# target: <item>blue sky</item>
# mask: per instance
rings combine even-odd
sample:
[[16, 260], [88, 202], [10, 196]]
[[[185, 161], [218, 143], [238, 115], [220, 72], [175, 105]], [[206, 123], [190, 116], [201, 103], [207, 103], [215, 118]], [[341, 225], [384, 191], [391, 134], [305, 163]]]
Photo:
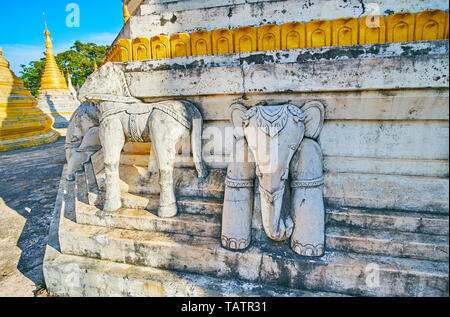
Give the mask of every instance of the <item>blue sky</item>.
[[[45, 11], [48, 28], [51, 33], [55, 54], [70, 48], [77, 39], [83, 42], [91, 42], [102, 45], [111, 44], [123, 26], [122, 0], [23, 0], [19, 1], [10, 0], [1, 2], [0, 23], [0, 45], [3, 49], [3, 55], [10, 62], [12, 70], [19, 76], [21, 68], [19, 64], [27, 64], [31, 61], [40, 59], [45, 51], [45, 46], [43, 12]], [[79, 7], [80, 27], [68, 27], [66, 22], [67, 18], [73, 11], [65, 12], [68, 4], [75, 4]]]

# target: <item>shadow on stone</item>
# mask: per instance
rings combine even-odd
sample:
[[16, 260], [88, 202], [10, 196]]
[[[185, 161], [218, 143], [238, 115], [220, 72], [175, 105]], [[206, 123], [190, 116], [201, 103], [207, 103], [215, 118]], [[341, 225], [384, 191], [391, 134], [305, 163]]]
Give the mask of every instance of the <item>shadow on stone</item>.
[[[44, 283], [42, 267], [45, 250], [48, 239], [48, 233], [53, 214], [59, 183], [65, 160], [64, 144], [65, 138], [61, 136], [57, 142], [40, 146], [2, 153], [0, 153], [0, 171], [4, 180], [0, 184], [0, 196], [8, 207], [16, 212], [26, 220], [16, 246], [22, 251], [17, 263], [17, 270], [37, 285]], [[4, 247], [15, 247], [12, 245]]]

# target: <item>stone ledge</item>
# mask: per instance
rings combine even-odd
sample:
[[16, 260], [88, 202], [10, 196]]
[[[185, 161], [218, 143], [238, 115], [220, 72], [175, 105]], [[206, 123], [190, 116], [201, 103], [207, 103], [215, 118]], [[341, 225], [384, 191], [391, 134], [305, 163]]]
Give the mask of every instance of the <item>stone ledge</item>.
[[[425, 234], [444, 236], [448, 236], [449, 230], [449, 220], [448, 215], [443, 215], [426, 213], [404, 212], [388, 210], [366, 209], [360, 209], [344, 207], [338, 208], [327, 207], [327, 225], [374, 230]], [[124, 216], [118, 212], [106, 213], [97, 209], [98, 208], [81, 203], [77, 207], [77, 215], [83, 214], [88, 216], [85, 221], [80, 221], [80, 223], [120, 228], [125, 229], [134, 229], [133, 225], [129, 227], [122, 226], [118, 226], [119, 222], [114, 222], [115, 224], [105, 225], [106, 218], [140, 218], [149, 219], [152, 223], [157, 218], [150, 212], [154, 212], [158, 209], [159, 195], [135, 195], [128, 193], [122, 193], [122, 200], [123, 208], [134, 209], [131, 211], [125, 211]], [[178, 197], [177, 202], [180, 214], [188, 221], [193, 221], [198, 220], [208, 226], [216, 226], [220, 227], [220, 216], [222, 212], [222, 201], [220, 200], [191, 197]], [[168, 219], [162, 219], [163, 222], [169, 222], [183, 220], [178, 218], [172, 218]], [[98, 199], [93, 197], [91, 201], [95, 201]], [[208, 235], [217, 237], [219, 235]], [[123, 225], [123, 221], [119, 224]]]
[[[325, 178], [324, 197], [326, 202], [331, 206], [341, 206], [377, 209], [389, 209], [428, 213], [449, 214], [449, 179], [445, 177], [425, 177], [394, 175], [347, 173], [326, 173]], [[209, 177], [204, 180], [197, 178], [194, 168], [176, 168], [174, 172], [176, 195], [183, 197], [197, 197], [223, 199], [225, 174], [227, 170], [221, 169], [212, 169]], [[159, 194], [158, 175], [153, 173], [149, 178], [146, 167], [131, 165], [120, 165], [121, 191], [143, 195]], [[100, 178], [99, 183], [103, 183]]]
[[[189, 32], [201, 29], [234, 28], [250, 25], [258, 26], [269, 23], [283, 23], [295, 21], [307, 22], [311, 20], [325, 19], [329, 20], [344, 17], [360, 17], [371, 13], [368, 5], [359, 0], [333, 0], [329, 1], [311, 0], [306, 1], [302, 0], [225, 0], [221, 1], [213, 0], [195, 0], [191, 1], [175, 1], [153, 4], [143, 4], [140, 9], [139, 15], [130, 19], [133, 38], [140, 36], [147, 36], [150, 29], [153, 35], [177, 32]], [[380, 10], [379, 14], [384, 15], [404, 11], [417, 12], [430, 9], [448, 10], [448, 4], [442, 1], [414, 1], [402, 0], [398, 1], [386, 0], [380, 0], [376, 2]]]
[[[242, 94], [261, 93], [284, 93], [344, 91], [356, 91], [380, 89], [448, 88], [449, 83], [448, 72], [448, 40], [436, 41], [380, 44], [277, 51], [259, 52], [193, 57], [185, 57], [166, 60], [156, 60], [120, 63], [125, 73], [132, 95], [138, 98], [176, 97], [198, 95]], [[212, 80], [216, 85], [208, 84]]]
[[269, 51], [261, 51], [242, 53], [180, 57], [167, 59], [148, 60], [124, 62], [118, 63], [126, 73], [133, 72], [139, 72], [173, 70], [183, 70], [220, 67], [228, 67], [248, 65], [273, 64], [304, 63], [322, 61], [334, 61], [338, 60], [382, 58], [399, 57], [410, 57], [433, 56], [448, 55], [449, 51], [449, 39], [444, 40], [388, 43], [344, 46], [337, 46], [309, 48]]
[[[397, 232], [381, 230], [378, 228], [383, 226], [386, 219], [381, 212], [378, 219], [366, 219], [366, 223], [373, 221], [372, 227], [379, 227], [375, 230], [363, 226], [357, 227], [354, 222], [352, 227], [346, 227], [347, 223], [342, 222], [338, 225], [327, 224], [326, 237], [327, 249], [354, 252], [365, 254], [374, 254], [387, 255], [405, 258], [411, 258], [438, 261], [448, 261], [448, 237], [441, 235], [427, 234], [412, 232]], [[76, 218], [78, 224], [92, 225], [101, 227], [163, 233], [189, 235], [202, 237], [219, 238], [221, 221], [220, 216], [210, 215], [211, 216], [186, 214], [181, 213], [173, 218], [159, 218], [149, 211], [142, 209], [121, 209], [115, 212], [104, 212], [95, 207], [78, 202], [76, 209]], [[263, 241], [267, 240], [262, 228], [254, 228], [254, 238]], [[406, 222], [411, 221], [413, 217], [403, 216], [394, 216], [395, 220], [400, 226]], [[436, 227], [436, 217], [427, 220]], [[152, 204], [156, 205], [153, 212], [157, 209], [158, 199], [151, 200]], [[335, 214], [328, 214], [329, 217], [339, 217]], [[448, 226], [448, 221], [440, 223]], [[351, 214], [347, 220], [351, 223]], [[364, 216], [359, 213], [360, 218]], [[446, 219], [442, 217], [437, 220]], [[388, 229], [393, 229], [387, 225]]]
[[[85, 266], [82, 270], [90, 283], [100, 278], [107, 288], [117, 285], [97, 272], [95, 266], [105, 263], [99, 270], [110, 274], [108, 269], [118, 265], [114, 262], [134, 264], [126, 268], [137, 268], [135, 264], [170, 269], [178, 268], [186, 273], [204, 273], [209, 276], [236, 279], [282, 286], [298, 289], [308, 289], [316, 291], [326, 291], [343, 292], [347, 294], [373, 296], [448, 296], [448, 263], [404, 259], [382, 256], [372, 256], [338, 252], [327, 252], [322, 259], [308, 259], [297, 256], [278, 244], [262, 244], [243, 252], [232, 252], [221, 248], [219, 242], [205, 238], [196, 238], [179, 235], [168, 235], [79, 225], [65, 218], [64, 211], [66, 204], [63, 200], [65, 169], [61, 181], [49, 236], [49, 241], [44, 264], [44, 272], [50, 292], [65, 294], [67, 287], [72, 288], [73, 294], [92, 291], [92, 284], [77, 288], [66, 285], [63, 277], [68, 275], [53, 270], [59, 267], [64, 268], [63, 273], [71, 273], [71, 269], [79, 272], [78, 260], [94, 262], [94, 267]], [[380, 284], [378, 288], [374, 288], [366, 283], [368, 276], [372, 271], [367, 269], [370, 264], [380, 273]], [[55, 264], [55, 258], [59, 256], [62, 248], [65, 257], [70, 259], [68, 266]], [[71, 253], [112, 260], [113, 262], [68, 256]], [[121, 285], [121, 291], [131, 292], [132, 284]], [[57, 287], [64, 284], [65, 290]], [[285, 270], [289, 266], [293, 270]]]
[[[311, 290], [341, 292], [356, 295], [388, 295], [441, 296], [448, 291], [448, 263], [395, 258], [383, 256], [374, 256], [327, 251], [322, 259], [306, 259], [289, 252], [286, 246], [253, 243], [252, 247], [243, 252], [234, 252], [223, 249], [217, 239], [212, 239], [172, 234], [150, 233], [96, 227], [92, 226], [70, 225], [66, 222], [60, 228], [60, 240], [63, 253], [101, 259], [115, 262], [209, 275], [220, 278], [241, 279], [252, 282], [260, 282], [294, 288], [306, 288]], [[368, 264], [376, 264], [380, 271], [380, 288], [372, 290], [365, 285]], [[285, 270], [290, 266], [293, 270]]]
[[169, 271], [146, 267], [117, 263], [89, 258], [62, 254], [48, 245], [46, 253], [46, 264], [45, 269], [47, 288], [52, 295], [74, 297], [159, 297], [163, 296], [170, 297], [207, 297], [211, 296], [242, 297], [326, 297], [347, 296], [343, 294], [327, 292], [316, 292], [257, 284], [234, 280], [225, 280], [201, 275]]

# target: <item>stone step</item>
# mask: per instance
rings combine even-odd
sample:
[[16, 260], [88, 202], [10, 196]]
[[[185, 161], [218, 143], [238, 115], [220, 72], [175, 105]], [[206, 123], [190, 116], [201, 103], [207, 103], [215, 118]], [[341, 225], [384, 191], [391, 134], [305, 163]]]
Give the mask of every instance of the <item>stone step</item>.
[[345, 208], [328, 208], [327, 213], [327, 225], [334, 225], [354, 227], [378, 230], [393, 230], [403, 232], [410, 232], [449, 236], [449, 216], [426, 213], [406, 212], [384, 210]]
[[[448, 261], [449, 242], [448, 236], [396, 231], [390, 230], [368, 229], [364, 227], [346, 226], [349, 222], [339, 222], [333, 225], [333, 221], [329, 221], [326, 230], [326, 248], [330, 250], [347, 251], [365, 254], [388, 255], [397, 257], [441, 261]], [[105, 212], [89, 205], [78, 203], [76, 217], [78, 223], [103, 227], [152, 232], [177, 233], [195, 236], [216, 238], [220, 237], [221, 218], [220, 214], [196, 214], [195, 210], [206, 210], [205, 206], [201, 206], [200, 202], [195, 200], [181, 200], [180, 214], [172, 218], [161, 218], [156, 215], [158, 200], [154, 198], [153, 203], [147, 203], [147, 209], [152, 204], [152, 210], [123, 208], [114, 212]], [[253, 240], [265, 241], [267, 239], [262, 229], [253, 229]], [[330, 213], [329, 218], [333, 219], [335, 210]], [[401, 219], [397, 219], [397, 223], [402, 223]], [[192, 213], [185, 213], [188, 209]], [[125, 195], [124, 200], [130, 197]], [[355, 221], [349, 223], [354, 225]], [[382, 227], [379, 224], [376, 228]], [[360, 211], [359, 216], [363, 215]]]
[[254, 241], [249, 249], [242, 252], [235, 252], [222, 248], [217, 238], [197, 237], [191, 235], [116, 229], [87, 225], [80, 225], [62, 217], [59, 232], [59, 243], [62, 253], [100, 259], [115, 262], [191, 273], [204, 274], [220, 278], [243, 280], [254, 283], [264, 283], [291, 288], [369, 296], [448, 296], [448, 263], [383, 256], [366, 255], [349, 252], [327, 251], [323, 257], [315, 259], [298, 256], [291, 251], [287, 243], [261, 242]]
[[[51, 276], [45, 280], [49, 282], [46, 287], [52, 295], [72, 297], [160, 297], [164, 296], [171, 297], [303, 297], [328, 297], [347, 296], [343, 294], [328, 292], [318, 292], [286, 288], [277, 286], [256, 284], [237, 280], [230, 280], [215, 278], [210, 276], [188, 273], [171, 271], [107, 261], [84, 257], [62, 254], [50, 247], [46, 248], [45, 275]], [[98, 283], [99, 279], [103, 283]]]
[[[182, 197], [177, 197], [177, 203], [179, 212], [198, 215], [222, 215], [222, 205], [223, 199], [213, 198], [204, 198]], [[137, 195], [129, 193], [122, 193], [122, 203], [124, 208], [139, 209], [146, 209], [152, 211], [157, 211], [159, 204], [159, 195]]]
[[179, 213], [176, 217], [170, 218], [159, 218], [153, 210], [153, 212], [143, 209], [135, 209], [123, 208], [114, 212], [105, 212], [93, 206], [84, 205], [78, 204], [76, 215], [77, 223], [104, 227], [153, 232], [180, 233], [205, 237], [220, 237], [220, 215], [211, 215]]
[[333, 250], [354, 252], [363, 254], [388, 255], [399, 257], [437, 261], [444, 261], [448, 262], [449, 244], [448, 236], [440, 236], [425, 234], [397, 232], [390, 231], [370, 230], [358, 228], [342, 227], [327, 226], [326, 231], [326, 247]]
[[[377, 230], [391, 230], [396, 231], [422, 233], [438, 235], [449, 235], [449, 216], [445, 214], [440, 215], [427, 213], [407, 212], [354, 208], [327, 208], [327, 224], [334, 225], [354, 227]], [[184, 213], [206, 215], [221, 215], [223, 199], [209, 198], [178, 197], [178, 203], [179, 211]], [[159, 195], [137, 195], [129, 193], [122, 193], [122, 203], [125, 208], [155, 210], [157, 210], [159, 203]]]

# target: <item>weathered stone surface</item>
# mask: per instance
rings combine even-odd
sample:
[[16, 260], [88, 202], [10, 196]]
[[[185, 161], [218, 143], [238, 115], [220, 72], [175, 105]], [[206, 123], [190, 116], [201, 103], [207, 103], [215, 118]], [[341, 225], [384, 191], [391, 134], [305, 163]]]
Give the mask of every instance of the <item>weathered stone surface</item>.
[[[327, 225], [358, 228], [372, 230], [388, 230], [400, 232], [408, 232], [429, 234], [447, 236], [449, 229], [448, 227], [449, 223], [448, 216], [444, 214], [415, 213], [410, 211], [406, 212], [387, 210], [345, 208], [330, 208], [327, 209]], [[207, 226], [215, 226], [215, 221], [218, 221], [222, 212], [222, 200], [190, 197], [179, 197], [178, 202], [178, 207], [183, 214], [197, 216], [207, 216], [212, 222], [204, 223]], [[154, 217], [150, 214], [157, 210], [159, 198], [158, 196], [135, 195], [128, 193], [122, 193], [122, 201], [124, 208], [134, 209], [137, 218], [145, 222], [146, 220], [153, 221]], [[121, 213], [105, 213], [93, 207], [82, 204], [78, 205], [78, 214], [87, 214], [89, 218], [86, 218], [86, 224], [98, 225], [102, 221], [104, 217], [118, 218], [122, 218]], [[129, 229], [123, 221], [113, 220], [114, 225], [107, 226]], [[138, 224], [144, 227], [145, 224]]]
[[361, 174], [341, 173], [343, 174], [325, 174], [325, 197], [330, 205], [361, 207], [384, 209], [392, 209], [416, 211], [427, 211], [448, 214], [449, 208], [449, 182], [448, 178], [417, 177], [393, 175]]
[[[228, 120], [227, 110], [222, 106], [239, 102], [244, 103], [248, 106], [253, 106], [261, 102], [267, 102], [271, 105], [289, 101], [295, 104], [303, 104], [308, 100], [320, 100], [327, 105], [325, 116], [325, 120], [442, 120], [449, 120], [448, 98], [448, 89], [425, 89], [398, 90], [394, 89], [390, 90], [351, 92], [329, 92], [325, 94], [318, 92], [310, 92], [296, 93], [286, 92], [282, 94], [248, 94], [244, 95], [240, 94], [224, 95], [192, 96], [188, 98], [199, 106], [206, 120], [211, 121], [219, 121]], [[157, 101], [161, 98], [146, 98], [146, 101]]]
[[32, 297], [37, 285], [42, 285], [44, 281], [42, 266], [49, 228], [51, 221], [60, 177], [64, 162], [64, 138], [60, 138], [56, 143], [0, 153], [0, 245], [0, 297]]
[[366, 157], [338, 156], [330, 155], [324, 157], [324, 167], [325, 173], [349, 173], [366, 174], [393, 175], [416, 176], [441, 177], [442, 178], [448, 177], [449, 165], [448, 160], [413, 159], [391, 158], [376, 158]]
[[[365, 1], [349, 0], [351, 1], [337, 0], [322, 2], [318, 0], [310, 1], [303, 1], [299, 4], [299, 0], [257, 0], [229, 0], [221, 1], [213, 0], [203, 1], [196, 0], [192, 1], [171, 1], [146, 3], [141, 6], [140, 15], [130, 18], [131, 34], [133, 38], [141, 36], [151, 36], [161, 34], [170, 34], [178, 32], [191, 32], [200, 29], [211, 30], [221, 28], [235, 28], [250, 25], [258, 26], [269, 23], [283, 23], [297, 21], [306, 22], [317, 19], [333, 19], [345, 17], [358, 17], [373, 13], [373, 8]], [[430, 9], [448, 10], [448, 4], [437, 0], [424, 2], [420, 1], [397, 1], [385, 0], [377, 2], [380, 15], [388, 15], [394, 12], [408, 11], [415, 12]]]
[[[222, 249], [217, 239], [197, 237], [193, 240], [191, 236], [150, 232], [144, 232], [77, 225], [65, 219], [61, 219], [60, 236], [60, 243], [63, 253], [97, 258], [116, 262], [148, 266], [165, 269], [180, 270], [226, 278], [238, 278], [250, 281], [262, 281], [267, 283], [299, 288], [305, 287], [313, 290], [336, 291], [358, 295], [394, 295], [439, 296], [448, 293], [448, 263], [363, 255], [354, 253], [326, 252], [324, 258], [319, 260], [307, 260], [288, 251], [287, 246], [272, 245], [268, 242], [260, 244], [255, 243], [242, 254]], [[368, 277], [368, 265], [377, 265], [380, 273], [380, 288], [369, 287], [365, 282]], [[292, 270], [285, 269], [292, 266]]]
[[[325, 173], [325, 187], [324, 196], [328, 204], [335, 206], [343, 206], [367, 208], [392, 209], [410, 211], [448, 214], [449, 207], [448, 203], [449, 181], [446, 177], [430, 177], [374, 174], [368, 173], [355, 173], [347, 171], [343, 171], [339, 173]], [[182, 197], [189, 196], [222, 199], [224, 194], [224, 183], [226, 171], [222, 169], [212, 169], [209, 177], [202, 181], [197, 180], [194, 168], [176, 168], [174, 174], [176, 195]], [[135, 165], [122, 165], [120, 169], [121, 185], [121, 191], [142, 195], [159, 194], [159, 187], [157, 183], [158, 176], [154, 174], [148, 175], [146, 167]], [[102, 184], [101, 177], [98, 182]]]
[[[97, 178], [90, 177], [83, 191], [58, 199], [44, 270], [53, 291], [62, 294], [128, 294], [132, 295], [229, 294], [228, 286], [236, 287], [234, 294], [241, 292], [238, 283], [254, 283], [276, 288], [280, 287], [317, 292], [335, 292], [351, 295], [387, 296], [448, 296], [448, 40], [333, 47], [181, 58], [104, 65], [103, 69], [113, 69], [121, 81], [98, 80], [89, 92], [113, 87], [127, 106], [120, 109], [136, 116], [142, 115], [142, 103], [183, 98], [195, 103], [205, 120], [203, 140], [193, 138], [202, 148], [211, 173], [208, 178], [197, 179], [193, 159], [182, 161], [180, 155], [173, 156], [175, 173], [156, 172], [154, 157], [160, 147], [152, 138], [153, 154], [148, 144], [125, 144], [124, 137], [139, 142], [151, 140], [126, 129], [120, 133], [110, 126], [111, 139], [103, 138], [104, 149], [93, 157], [92, 165]], [[221, 223], [220, 219], [225, 183], [229, 186], [232, 180], [225, 181], [225, 168], [233, 145], [227, 131], [230, 127], [225, 109], [236, 101], [258, 112], [261, 101], [280, 104], [303, 104], [313, 97], [327, 106], [323, 131], [315, 146], [325, 153], [325, 202], [338, 207], [327, 210], [328, 229], [312, 231], [326, 238], [324, 258], [301, 257], [292, 252], [287, 241], [275, 243], [268, 238], [283, 240], [283, 232], [290, 231], [289, 221], [279, 222], [282, 234], [267, 229], [264, 196], [271, 207], [283, 193], [272, 179], [268, 182], [259, 168], [255, 191], [249, 190], [247, 196], [236, 194], [233, 201], [246, 200], [246, 205], [255, 202], [253, 216], [233, 215], [231, 221]], [[241, 23], [259, 25], [299, 16], [298, 1], [246, 1], [241, 4], [215, 1], [169, 1], [145, 2], [137, 16], [129, 20], [119, 36], [135, 37], [139, 32], [174, 33], [218, 24], [215, 14], [228, 14], [228, 28]], [[311, 18], [330, 18], [368, 13], [363, 2], [332, 0], [326, 3], [314, 1], [304, 5]], [[234, 252], [223, 249], [218, 234], [228, 223], [245, 224], [251, 228], [253, 242], [244, 251]], [[390, 10], [421, 9], [428, 5], [447, 5], [420, 1], [381, 2], [384, 15]], [[164, 219], [154, 216], [156, 211], [172, 188], [172, 204], [181, 212], [176, 218]], [[293, 204], [276, 209], [295, 216], [305, 201], [302, 192], [293, 190], [284, 194]], [[299, 173], [322, 176], [322, 166], [311, 167], [319, 155], [307, 157]], [[101, 98], [94, 98], [103, 113], [117, 109], [117, 104], [109, 105]], [[286, 173], [280, 178], [291, 184], [300, 184], [297, 173]], [[175, 129], [169, 129], [160, 143], [172, 144]], [[313, 222], [308, 218], [296, 236], [307, 232]], [[186, 138], [178, 140], [176, 152], [188, 146]], [[168, 190], [157, 185], [166, 183], [169, 175], [174, 185]], [[112, 142], [116, 150], [125, 146], [124, 153], [110, 152]], [[78, 283], [74, 286], [64, 273], [68, 273]], [[319, 120], [307, 120], [304, 126], [309, 127]], [[270, 13], [276, 21], [260, 19]], [[117, 185], [113, 196], [109, 190], [111, 183]], [[121, 125], [133, 121], [121, 116]], [[307, 137], [314, 139], [319, 135], [308, 131]], [[356, 206], [359, 210], [337, 208], [343, 206]], [[106, 189], [106, 197], [93, 184]], [[222, 285], [212, 291], [210, 282]], [[202, 23], [195, 25], [191, 20], [200, 18]], [[86, 205], [81, 201], [95, 203], [96, 207]], [[284, 148], [293, 148], [291, 139]], [[317, 214], [319, 221], [324, 220], [323, 214]], [[258, 294], [257, 286], [248, 286]], [[100, 279], [105, 286], [95, 285]], [[379, 210], [364, 210], [367, 206]]]
[[41, 91], [38, 97], [38, 107], [46, 114], [54, 119], [53, 127], [58, 128], [67, 128], [69, 122], [72, 115], [79, 105], [79, 101], [75, 100], [71, 93], [67, 90], [51, 90], [47, 91]]
[[[220, 198], [208, 198], [204, 197], [198, 198], [178, 196], [177, 204], [181, 212], [183, 213], [195, 215], [220, 215], [222, 211], [222, 204], [223, 200]], [[135, 195], [128, 193], [122, 193], [122, 202], [124, 208], [139, 209], [144, 209], [152, 211], [157, 209], [159, 196], [150, 195]]]
[[358, 228], [333, 227], [329, 226], [327, 229], [327, 237], [326, 244], [329, 249], [341, 251], [350, 251], [365, 254], [380, 254], [406, 258], [412, 258], [448, 262], [449, 243], [448, 237], [423, 234], [409, 233], [393, 233], [390, 231], [371, 231]]
[[[241, 94], [258, 93], [285, 93], [318, 91], [322, 92], [335, 91], [357, 91], [379, 89], [384, 90], [406, 88], [448, 88], [449, 79], [446, 75], [448, 68], [448, 40], [402, 43], [392, 43], [336, 47], [297, 49], [281, 52], [275, 51], [227, 54], [226, 59], [222, 56], [200, 56], [176, 58], [165, 61], [156, 60], [122, 63], [133, 96], [140, 98], [149, 98], [174, 96], [207, 95], [229, 93]], [[204, 78], [214, 78], [214, 82], [219, 81], [217, 85], [208, 85]], [[164, 85], [154, 84], [164, 82]]]
[[203, 275], [175, 272], [140, 266], [117, 263], [70, 255], [64, 255], [49, 246], [46, 255], [46, 273], [54, 277], [50, 280], [59, 282], [48, 284], [53, 293], [60, 296], [79, 297], [159, 297], [163, 296], [174, 297], [207, 297], [211, 296], [238, 297], [326, 297], [346, 296], [342, 294], [326, 292], [316, 292], [301, 290], [230, 280], [224, 280]]
[[328, 219], [327, 224], [336, 226], [336, 225], [360, 228], [374, 230], [388, 230], [402, 232], [410, 232], [431, 234], [448, 236], [449, 230], [448, 226], [449, 222], [447, 215], [424, 215], [423, 213], [403, 212], [383, 210], [358, 209], [346, 208], [337, 209], [329, 208], [327, 215]]
[[[326, 244], [328, 249], [342, 251], [347, 251], [368, 254], [377, 254], [420, 259], [442, 261], [448, 261], [448, 236], [444, 233], [448, 231], [448, 217], [440, 216], [431, 216], [420, 218], [416, 215], [410, 215], [406, 213], [391, 212], [387, 214], [375, 211], [353, 210], [349, 212], [332, 209], [328, 211], [327, 234]], [[215, 238], [219, 237], [221, 224], [219, 215], [201, 215], [196, 208], [190, 207], [183, 210], [188, 213], [180, 215], [176, 218], [166, 219], [157, 217], [153, 214], [157, 209], [157, 199], [153, 199], [153, 213], [143, 209], [122, 209], [115, 213], [104, 212], [94, 207], [79, 203], [77, 210], [77, 222], [81, 224], [93, 225], [102, 227], [153, 232], [174, 233]], [[258, 240], [262, 241], [266, 240], [262, 227], [257, 228], [253, 236]], [[195, 205], [195, 200], [191, 200], [192, 204]], [[426, 225], [425, 229], [421, 228]]]
[[[231, 127], [224, 121], [227, 116], [223, 105], [240, 102], [251, 107], [262, 101], [275, 102], [297, 102], [301, 104], [313, 97], [327, 104], [324, 129], [319, 141], [324, 153], [327, 191], [325, 195], [330, 203], [361, 207], [424, 210], [443, 212], [448, 210], [447, 194], [448, 184], [448, 101], [448, 79], [441, 70], [430, 65], [421, 67], [420, 60], [434, 63], [440, 60], [448, 64], [448, 41], [427, 41], [429, 42], [397, 43], [363, 46], [338, 47], [296, 50], [285, 52], [265, 52], [184, 58], [126, 63], [122, 66], [130, 81], [133, 94], [148, 101], [158, 101], [160, 96], [177, 96], [189, 80], [200, 83], [201, 78], [194, 79], [204, 71], [214, 72], [217, 67], [217, 78], [228, 78], [236, 83], [243, 83], [243, 89], [232, 93], [223, 85], [209, 85], [206, 90], [185, 88], [200, 95], [190, 96], [202, 112], [206, 121], [203, 142], [205, 161], [210, 168], [221, 169], [226, 167], [232, 144], [226, 131]], [[147, 160], [144, 155], [125, 152], [120, 159], [123, 164], [134, 168], [123, 167], [126, 186], [122, 189], [133, 192], [157, 192], [144, 190], [141, 182], [135, 185], [132, 178], [143, 179], [136, 174], [143, 175]], [[267, 71], [274, 67], [286, 67], [290, 65], [305, 66], [291, 76], [307, 76], [314, 73], [315, 81], [322, 73], [324, 79], [315, 85], [302, 88], [282, 91], [275, 86], [282, 82], [283, 73]], [[329, 89], [346, 89], [340, 92], [333, 91], [323, 92], [331, 76], [342, 73], [332, 68], [339, 64], [348, 65], [349, 76], [341, 76], [343, 87], [334, 86]], [[251, 69], [260, 69], [266, 78], [254, 82], [264, 86], [261, 92], [251, 93], [246, 88], [252, 80], [241, 74], [251, 73]], [[188, 81], [172, 78], [169, 85], [152, 85], [152, 77], [144, 74], [161, 74], [165, 72], [189, 77]], [[301, 77], [287, 80], [288, 85], [311, 85], [311, 81]], [[391, 188], [385, 184], [390, 184], [400, 192], [415, 192], [412, 201], [400, 194], [391, 194]], [[192, 160], [179, 161], [175, 165], [184, 168], [193, 166]], [[371, 89], [377, 85], [372, 80], [377, 77], [382, 88], [379, 92]], [[346, 183], [357, 181], [361, 186], [348, 189]], [[228, 76], [224, 76], [224, 70], [243, 69]], [[404, 79], [398, 79], [407, 73], [407, 67], [415, 74]], [[148, 93], [148, 86], [159, 88], [157, 92]], [[364, 67], [374, 67], [374, 72], [362, 71]], [[353, 80], [354, 75], [354, 87], [344, 86]], [[386, 80], [396, 79], [392, 87]], [[362, 76], [367, 76], [367, 91]], [[312, 65], [314, 69], [309, 72], [305, 70]], [[410, 62], [414, 64], [413, 68], [406, 65]], [[333, 79], [330, 85], [338, 85]], [[355, 61], [358, 68], [361, 72], [355, 70]], [[430, 71], [435, 71], [437, 75], [431, 75]], [[226, 89], [227, 95], [222, 94]]]
[[415, 121], [391, 122], [393, 121], [367, 121], [369, 120], [359, 121], [354, 120], [350, 121], [331, 120], [326, 122], [322, 133], [319, 139], [319, 142], [324, 150], [324, 155], [344, 157], [348, 156], [357, 157], [391, 159], [401, 158], [416, 159], [447, 160], [449, 156], [449, 148], [445, 145], [449, 143], [448, 122], [442, 121], [429, 121], [425, 122]]
[[216, 237], [220, 235], [220, 217], [213, 215], [187, 214], [181, 213], [175, 218], [161, 218], [154, 214], [159, 206], [157, 200], [152, 212], [142, 209], [123, 209], [113, 212], [104, 212], [93, 206], [83, 205], [79, 204], [77, 210], [77, 223], [113, 228], [117, 228], [133, 230], [175, 233], [209, 237]]

